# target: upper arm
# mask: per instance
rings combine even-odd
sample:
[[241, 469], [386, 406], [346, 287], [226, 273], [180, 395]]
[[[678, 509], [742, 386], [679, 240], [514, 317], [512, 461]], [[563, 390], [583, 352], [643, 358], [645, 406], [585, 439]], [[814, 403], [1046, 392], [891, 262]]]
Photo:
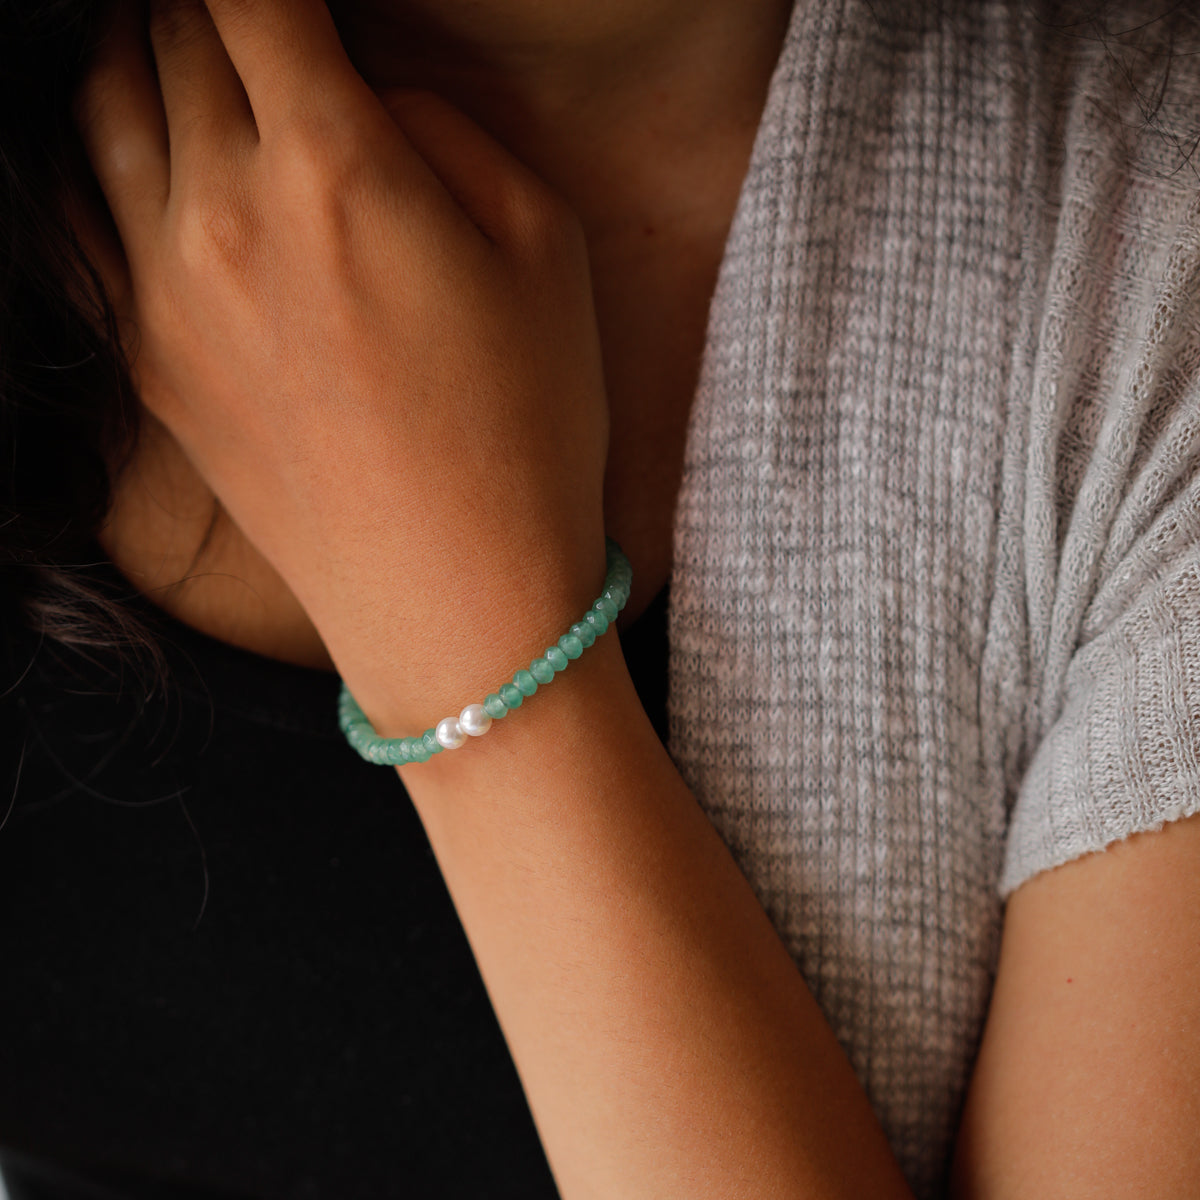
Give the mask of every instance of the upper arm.
[[1191, 817], [1035, 876], [1017, 889], [1009, 903], [994, 997], [957, 1144], [953, 1193], [958, 1200], [1001, 1200], [1038, 1197], [1153, 1197], [1157, 1200], [1195, 1197], [1200, 1176], [1200, 817]]

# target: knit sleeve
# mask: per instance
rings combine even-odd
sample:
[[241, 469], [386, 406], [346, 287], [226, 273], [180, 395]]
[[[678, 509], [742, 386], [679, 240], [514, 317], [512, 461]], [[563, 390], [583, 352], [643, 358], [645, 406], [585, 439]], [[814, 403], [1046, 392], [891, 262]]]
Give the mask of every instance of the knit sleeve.
[[[1012, 812], [1001, 889], [1006, 895], [1036, 873], [1200, 810], [1200, 209], [1193, 196], [1173, 207], [1175, 183], [1139, 182], [1120, 201], [1137, 220], [1105, 210], [1091, 214], [1100, 226], [1071, 253], [1071, 191], [1066, 198], [1059, 250], [1067, 276], [1051, 271], [1046, 331], [1054, 347], [1040, 373], [1045, 396], [1031, 420], [1025, 522], [1033, 687], [1031, 753]], [[1088, 338], [1078, 332], [1083, 318], [1093, 324]], [[1097, 191], [1076, 183], [1080, 196]]]

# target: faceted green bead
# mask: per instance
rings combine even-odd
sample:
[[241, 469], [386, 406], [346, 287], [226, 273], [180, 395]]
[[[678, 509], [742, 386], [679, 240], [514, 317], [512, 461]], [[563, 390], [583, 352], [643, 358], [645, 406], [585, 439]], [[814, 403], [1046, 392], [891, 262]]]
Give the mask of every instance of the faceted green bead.
[[426, 762], [431, 757], [431, 753], [425, 746], [423, 739], [422, 738], [412, 739], [414, 744], [410, 752], [410, 758], [412, 762], [419, 763]]
[[602, 597], [597, 600], [593, 606], [594, 610], [601, 613], [607, 618], [610, 623], [615, 620], [618, 614], [617, 606], [609, 599]]
[[556, 673], [565, 670], [569, 663], [569, 659], [563, 650], [556, 645], [547, 648], [544, 654], [544, 658], [551, 666]]
[[499, 695], [508, 710], [520, 707], [524, 699], [524, 695], [520, 689], [512, 683], [505, 683], [499, 687]]
[[538, 686], [538, 682], [530, 671], [522, 669], [514, 673], [513, 683], [521, 692], [526, 697], [532, 696], [536, 691]]
[[539, 684], [549, 683], [554, 677], [554, 667], [544, 658], [536, 658], [530, 663], [529, 672]]
[[573, 660], [577, 659], [582, 655], [584, 647], [580, 638], [571, 632], [562, 636], [558, 641], [558, 646], [568, 659]]
[[584, 620], [571, 625], [570, 633], [580, 640], [582, 645], [585, 649], [591, 646], [594, 642], [597, 636], [594, 628]]
[[506, 715], [508, 706], [499, 694], [489, 694], [483, 702], [483, 707], [486, 713], [494, 719], [498, 719], [502, 718]]
[[412, 761], [413, 739], [409, 737], [405, 737], [388, 743], [388, 761], [393, 765], [404, 765]]
[[432, 756], [442, 752], [443, 748], [437, 740], [435, 728], [429, 728], [420, 738], [424, 748], [428, 751], [430, 756]]
[[593, 608], [586, 614], [584, 619], [592, 628], [597, 636], [601, 636], [608, 630], [609, 620], [604, 614]]

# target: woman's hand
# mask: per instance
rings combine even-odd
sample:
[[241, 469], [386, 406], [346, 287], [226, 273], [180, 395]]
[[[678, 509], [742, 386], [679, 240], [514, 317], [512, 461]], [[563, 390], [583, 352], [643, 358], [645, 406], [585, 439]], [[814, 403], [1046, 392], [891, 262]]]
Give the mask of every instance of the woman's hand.
[[394, 733], [412, 733], [502, 676], [584, 609], [603, 576], [601, 496], [608, 420], [583, 239], [574, 218], [543, 185], [461, 115], [429, 95], [398, 95], [387, 110], [349, 64], [324, 5], [316, 0], [173, 0], [152, 6], [152, 61], [140, 20], [123, 4], [80, 96], [78, 110], [88, 152], [116, 224], [124, 254], [101, 253], [108, 285], [130, 322], [130, 366], [142, 401], [167, 425], [230, 514], [300, 598], [366, 710]]

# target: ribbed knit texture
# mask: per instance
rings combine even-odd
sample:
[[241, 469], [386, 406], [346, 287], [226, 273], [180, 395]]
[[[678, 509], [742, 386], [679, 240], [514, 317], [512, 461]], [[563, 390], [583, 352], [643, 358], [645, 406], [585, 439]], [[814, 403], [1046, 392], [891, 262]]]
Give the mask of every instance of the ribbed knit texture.
[[671, 746], [685, 776], [735, 853], [853, 1061], [918, 1196], [938, 1197], [993, 978], [1005, 895], [1033, 874], [1200, 808], [1200, 222], [1197, 175], [1186, 159], [1200, 119], [1200, 57], [1177, 57], [1164, 105], [1149, 126], [1107, 49], [1096, 39], [1051, 36], [1025, 3], [969, 2], [939, 17], [919, 3], [910, 19], [882, 0], [798, 0], [718, 280], [677, 517], [671, 617]]

